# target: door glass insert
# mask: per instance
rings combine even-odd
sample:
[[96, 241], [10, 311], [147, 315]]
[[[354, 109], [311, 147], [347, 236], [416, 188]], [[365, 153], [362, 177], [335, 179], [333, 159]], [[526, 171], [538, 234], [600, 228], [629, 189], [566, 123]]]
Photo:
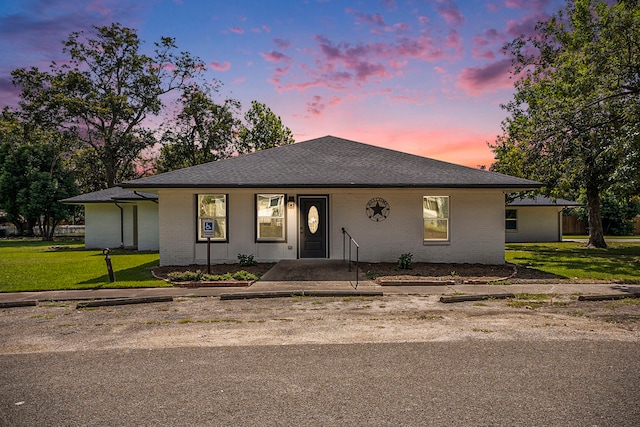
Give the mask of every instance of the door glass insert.
[[317, 232], [319, 224], [319, 215], [318, 210], [315, 205], [312, 205], [309, 210], [308, 215], [307, 221], [309, 230], [311, 234], [315, 234]]

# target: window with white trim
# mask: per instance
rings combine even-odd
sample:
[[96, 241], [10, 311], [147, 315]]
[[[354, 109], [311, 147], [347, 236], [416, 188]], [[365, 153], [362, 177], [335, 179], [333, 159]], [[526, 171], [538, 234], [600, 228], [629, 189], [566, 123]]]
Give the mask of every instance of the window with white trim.
[[256, 194], [256, 241], [285, 241], [285, 194]]
[[205, 225], [213, 223], [213, 234], [212, 241], [228, 241], [227, 236], [227, 196], [223, 194], [202, 194], [197, 196], [198, 212], [197, 224], [198, 226], [198, 241], [207, 240], [204, 236]]
[[505, 228], [506, 230], [515, 231], [517, 230], [517, 210], [515, 209], [506, 209], [505, 214]]
[[449, 241], [449, 196], [423, 196], [423, 240], [426, 242]]

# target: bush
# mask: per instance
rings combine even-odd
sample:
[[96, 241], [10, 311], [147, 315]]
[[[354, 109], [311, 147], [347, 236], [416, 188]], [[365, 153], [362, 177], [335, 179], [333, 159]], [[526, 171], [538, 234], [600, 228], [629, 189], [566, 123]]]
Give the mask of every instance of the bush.
[[178, 272], [170, 272], [167, 277], [170, 281], [175, 282], [202, 281], [203, 273], [199, 270], [195, 272], [190, 271]]
[[403, 253], [405, 254], [401, 254], [398, 260], [398, 267], [401, 269], [411, 269], [413, 265], [412, 257], [412, 253]]
[[230, 281], [234, 280], [243, 281], [248, 281], [257, 280], [257, 276], [244, 270], [233, 273], [228, 272], [222, 275], [214, 275], [206, 274], [199, 270], [196, 271], [172, 272], [168, 274], [168, 279], [173, 282], [188, 282], [209, 281], [213, 282], [218, 281]]
[[246, 281], [257, 280], [257, 276], [254, 274], [250, 273], [245, 270], [241, 270], [233, 274], [233, 279], [242, 281]]
[[257, 263], [254, 259], [253, 255], [238, 254], [239, 265], [242, 266], [253, 266], [257, 264]]

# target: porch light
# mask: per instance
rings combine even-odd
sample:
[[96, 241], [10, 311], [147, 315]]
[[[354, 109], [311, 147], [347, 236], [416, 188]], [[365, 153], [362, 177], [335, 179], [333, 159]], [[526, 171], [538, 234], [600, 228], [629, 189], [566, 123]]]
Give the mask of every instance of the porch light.
[[288, 198], [287, 205], [289, 209], [293, 209], [295, 206], [295, 197], [293, 196], [289, 196]]

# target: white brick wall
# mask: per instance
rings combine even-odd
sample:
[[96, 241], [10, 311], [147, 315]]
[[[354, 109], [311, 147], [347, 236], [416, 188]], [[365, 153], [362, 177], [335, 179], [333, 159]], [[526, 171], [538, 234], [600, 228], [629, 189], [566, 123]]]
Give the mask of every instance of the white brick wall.
[[562, 207], [549, 206], [549, 207], [544, 206], [530, 207], [515, 206], [507, 208], [517, 210], [517, 230], [506, 230], [506, 242], [546, 242], [561, 241], [561, 227], [562, 221], [560, 214]]
[[[504, 194], [501, 190], [367, 189], [259, 189], [218, 189], [180, 190], [159, 190], [159, 233], [161, 265], [206, 264], [207, 243], [196, 243], [196, 194], [228, 194], [229, 222], [229, 243], [212, 243], [212, 262], [236, 263], [238, 254], [253, 254], [258, 261], [270, 261], [297, 257], [299, 224], [297, 209], [287, 209], [287, 241], [282, 243], [255, 243], [254, 197], [256, 193], [285, 193], [289, 195], [329, 195], [329, 258], [341, 259], [343, 239], [341, 230], [344, 226], [361, 245], [360, 260], [375, 262], [385, 261], [396, 262], [401, 253], [412, 252], [415, 261], [436, 262], [500, 264], [504, 262]], [[426, 195], [450, 196], [450, 243], [424, 244], [422, 236], [422, 198]], [[375, 222], [368, 219], [365, 212], [366, 203], [373, 197], [382, 197], [390, 204], [390, 215], [385, 221]]]
[[138, 202], [138, 250], [142, 251], [155, 250], [159, 250], [159, 236], [158, 229], [159, 225], [158, 220], [158, 204], [150, 201]]
[[97, 204], [85, 204], [85, 248], [90, 249], [116, 248], [121, 245], [120, 210], [115, 204], [95, 203]]

